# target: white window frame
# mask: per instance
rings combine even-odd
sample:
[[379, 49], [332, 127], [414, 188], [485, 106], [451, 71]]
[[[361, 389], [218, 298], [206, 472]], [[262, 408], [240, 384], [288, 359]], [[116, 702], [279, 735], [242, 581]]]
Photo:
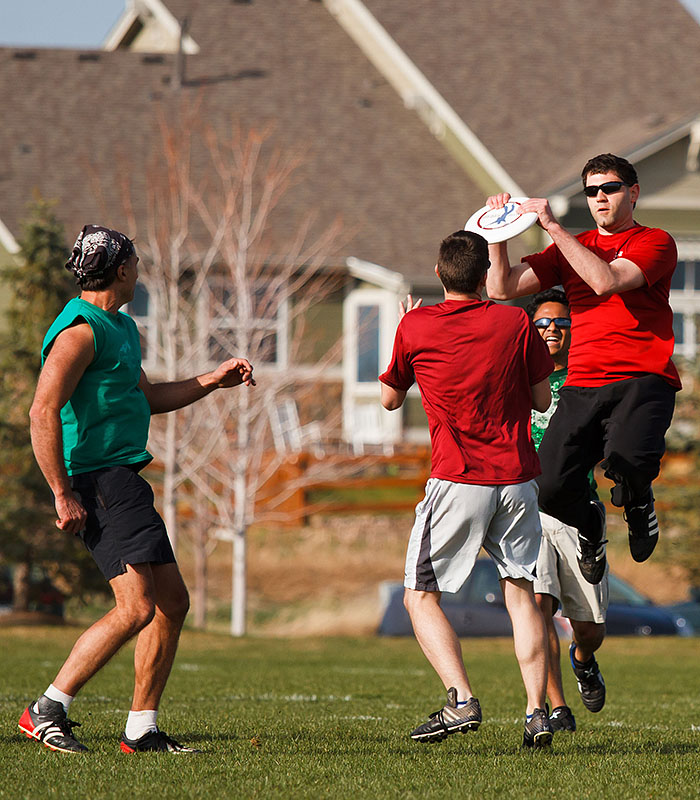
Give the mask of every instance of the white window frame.
[[145, 283], [141, 282], [137, 285], [147, 294], [148, 311], [146, 315], [137, 315], [133, 313], [131, 302], [127, 304], [122, 308], [135, 322], [140, 334], [146, 342], [146, 357], [142, 359], [142, 366], [146, 371], [155, 372], [159, 369], [158, 346], [158, 329], [157, 296], [152, 295]]
[[[255, 367], [257, 373], [268, 371], [274, 372], [288, 369], [289, 335], [289, 297], [285, 296], [279, 304], [277, 315], [274, 320], [270, 319], [255, 318], [254, 323], [257, 330], [277, 334], [276, 361], [261, 362], [256, 360]], [[207, 289], [202, 292], [198, 317], [198, 326], [205, 340], [206, 356], [207, 364], [211, 367], [216, 366], [218, 360], [210, 358], [208, 340], [212, 330], [232, 330], [235, 326], [233, 318], [221, 317], [214, 319], [210, 306], [209, 292], [214, 284], [224, 286], [228, 281], [226, 276], [213, 276], [209, 279]], [[232, 354], [244, 357], [252, 357], [251, 353]]]
[[700, 241], [679, 241], [678, 246], [678, 262], [695, 262], [692, 270], [687, 263], [685, 265], [684, 287], [682, 290], [672, 289], [669, 295], [669, 301], [674, 314], [683, 314], [683, 343], [677, 342], [674, 349], [675, 354], [693, 360], [698, 354], [696, 315], [700, 315], [700, 290], [695, 290], [696, 274], [700, 279]]
[[355, 441], [356, 407], [363, 404], [374, 403], [379, 407], [383, 442], [392, 443], [400, 440], [402, 424], [402, 415], [400, 411], [390, 412], [380, 407], [380, 385], [378, 380], [370, 381], [357, 381], [359, 349], [358, 332], [356, 323], [358, 310], [360, 306], [376, 306], [379, 310], [379, 375], [390, 362], [395, 332], [398, 322], [398, 297], [395, 291], [362, 285], [347, 294], [343, 307], [343, 434], [346, 441]]

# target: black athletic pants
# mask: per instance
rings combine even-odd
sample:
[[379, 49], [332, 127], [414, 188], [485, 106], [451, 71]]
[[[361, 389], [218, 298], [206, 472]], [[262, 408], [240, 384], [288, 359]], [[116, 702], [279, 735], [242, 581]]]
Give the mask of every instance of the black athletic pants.
[[577, 529], [591, 541], [598, 541], [602, 534], [597, 511], [591, 507], [588, 472], [601, 461], [607, 477], [616, 483], [611, 492], [613, 505], [630, 507], [647, 501], [651, 483], [657, 477], [665, 447], [664, 437], [673, 416], [676, 390], [657, 375], [645, 375], [594, 388], [566, 387], [561, 389], [559, 403], [544, 435], [539, 451], [542, 473], [538, 480], [540, 508], [546, 513]]

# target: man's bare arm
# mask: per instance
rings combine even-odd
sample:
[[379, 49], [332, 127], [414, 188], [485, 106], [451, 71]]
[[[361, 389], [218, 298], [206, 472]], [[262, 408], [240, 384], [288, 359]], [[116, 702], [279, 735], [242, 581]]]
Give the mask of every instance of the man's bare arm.
[[549, 378], [547, 378], [542, 381], [531, 386], [532, 400], [532, 408], [539, 412], [543, 412], [547, 410], [551, 403], [551, 392]]
[[388, 410], [396, 410], [401, 407], [407, 394], [406, 391], [398, 390], [383, 383], [381, 383], [381, 402], [384, 408]]
[[256, 386], [253, 376], [253, 366], [244, 358], [231, 358], [212, 371], [186, 380], [163, 383], [151, 384], [142, 369], [139, 385], [148, 400], [152, 414], [164, 413], [178, 409], [193, 403], [217, 389], [241, 385]]
[[94, 343], [90, 326], [84, 323], [67, 328], [58, 335], [49, 353], [40, 375], [30, 413], [31, 441], [36, 460], [54, 495], [58, 528], [68, 533], [77, 533], [83, 528], [87, 517], [85, 510], [72, 491], [63, 458], [63, 445], [60, 412], [72, 395], [78, 383], [94, 356]]
[[641, 269], [629, 259], [618, 258], [608, 262], [598, 256], [584, 246], [556, 220], [546, 199], [542, 198], [532, 198], [523, 204], [523, 211], [533, 211], [538, 214], [539, 224], [549, 235], [564, 257], [578, 274], [598, 296], [606, 296], [646, 286], [646, 279]]
[[[541, 288], [540, 281], [528, 263], [524, 262], [514, 266], [510, 264], [506, 242], [489, 245], [489, 251], [490, 267], [487, 273], [486, 290], [489, 298], [496, 300], [505, 300], [537, 293]], [[511, 197], [507, 192], [487, 198], [487, 204], [492, 208], [502, 208]]]

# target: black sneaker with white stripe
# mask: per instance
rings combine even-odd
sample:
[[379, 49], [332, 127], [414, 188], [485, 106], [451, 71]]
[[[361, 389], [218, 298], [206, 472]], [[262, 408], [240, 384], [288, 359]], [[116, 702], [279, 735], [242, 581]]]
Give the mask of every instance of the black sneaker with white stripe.
[[605, 509], [603, 504], [597, 501], [591, 501], [591, 504], [598, 514], [600, 537], [598, 541], [591, 541], [580, 532], [578, 533], [577, 560], [581, 574], [587, 582], [594, 585], [599, 584], [605, 573], [607, 563], [605, 546], [608, 541], [604, 538], [605, 526]]
[[72, 733], [72, 728], [79, 727], [80, 723], [69, 720], [61, 703], [50, 699], [42, 695], [37, 701], [26, 708], [18, 723], [18, 727], [25, 733], [27, 737], [36, 739], [52, 750], [69, 753], [87, 752], [88, 748], [77, 740]]
[[569, 649], [570, 661], [576, 678], [581, 699], [586, 709], [594, 713], [599, 712], [605, 704], [606, 694], [605, 683], [599, 669], [596, 659], [593, 655], [587, 663], [580, 662], [575, 658], [576, 642], [572, 642]]
[[549, 717], [551, 725], [553, 731], [568, 731], [572, 732], [576, 731], [576, 725], [575, 718], [570, 708], [565, 706], [559, 706], [553, 709]]
[[126, 733], [122, 733], [120, 744], [121, 751], [125, 753], [146, 752], [166, 752], [182, 754], [200, 753], [203, 751], [182, 745], [170, 737], [162, 731], [157, 730], [148, 732], [136, 740], [132, 740], [126, 737]]
[[440, 741], [450, 734], [477, 730], [482, 720], [481, 708], [478, 699], [472, 697], [461, 707], [457, 707], [457, 690], [453, 686], [447, 692], [447, 704], [440, 710], [432, 713], [427, 721], [416, 728], [411, 734], [412, 740], [424, 742], [435, 742]]
[[522, 748], [541, 748], [551, 746], [553, 738], [553, 729], [546, 709], [535, 708], [530, 718], [526, 720]]
[[648, 502], [633, 506], [626, 506], [623, 516], [628, 526], [630, 551], [633, 559], [638, 562], [643, 562], [651, 555], [658, 541], [659, 527], [654, 505], [654, 497], [650, 490], [648, 497]]

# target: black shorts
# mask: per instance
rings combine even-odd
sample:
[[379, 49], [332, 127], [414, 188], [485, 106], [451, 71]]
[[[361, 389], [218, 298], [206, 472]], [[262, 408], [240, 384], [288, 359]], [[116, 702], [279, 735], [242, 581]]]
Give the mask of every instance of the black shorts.
[[71, 476], [72, 488], [87, 512], [86, 527], [79, 535], [105, 578], [109, 580], [126, 572], [126, 564], [153, 563], [157, 564], [174, 563], [175, 557], [162, 519], [154, 507], [154, 496], [151, 487], [137, 472], [138, 467], [116, 466]]

